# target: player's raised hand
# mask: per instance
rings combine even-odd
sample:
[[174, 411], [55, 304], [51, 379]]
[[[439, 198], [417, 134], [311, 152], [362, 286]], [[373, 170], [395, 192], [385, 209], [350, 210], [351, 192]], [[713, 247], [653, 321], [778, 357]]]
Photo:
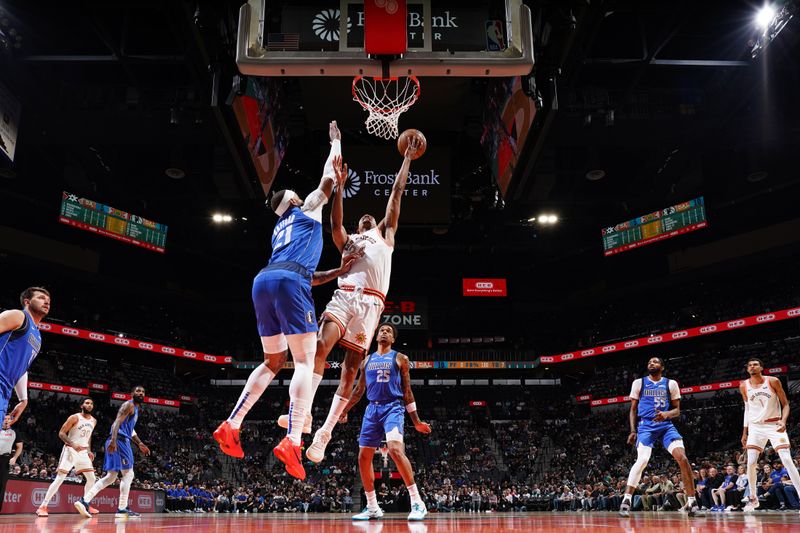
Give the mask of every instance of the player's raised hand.
[[430, 434], [432, 431], [431, 425], [426, 422], [420, 421], [420, 422], [414, 424], [415, 429], [420, 433], [426, 434]]
[[335, 120], [329, 123], [329, 136], [331, 142], [338, 139], [341, 139], [341, 134], [336, 121]]
[[333, 157], [333, 167], [335, 174], [336, 180], [336, 184], [338, 188], [344, 187], [348, 176], [348, 167], [346, 163], [343, 163], [343, 158], [339, 155]]
[[410, 138], [404, 154], [404, 158], [413, 159], [418, 150], [420, 145], [420, 141], [418, 137], [411, 135], [410, 134]]
[[635, 432], [631, 432], [633, 433], [630, 433], [627, 439], [627, 443], [632, 446], [636, 445], [637, 437], [637, 433]]

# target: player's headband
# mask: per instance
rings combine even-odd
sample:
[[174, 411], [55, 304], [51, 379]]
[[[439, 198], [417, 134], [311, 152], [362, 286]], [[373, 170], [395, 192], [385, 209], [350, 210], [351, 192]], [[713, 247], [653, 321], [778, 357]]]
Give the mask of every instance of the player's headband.
[[282, 200], [275, 212], [279, 218], [284, 214], [291, 204], [291, 201], [296, 198], [298, 198], [295, 192], [287, 189], [284, 193]]

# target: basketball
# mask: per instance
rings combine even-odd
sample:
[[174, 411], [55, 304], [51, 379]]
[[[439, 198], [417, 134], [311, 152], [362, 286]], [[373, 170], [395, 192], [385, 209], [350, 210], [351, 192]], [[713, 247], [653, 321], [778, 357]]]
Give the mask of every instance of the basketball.
[[404, 155], [410, 139], [413, 136], [417, 137], [420, 141], [420, 145], [416, 153], [412, 159], [417, 159], [425, 153], [427, 144], [424, 134], [416, 129], [407, 129], [400, 134], [397, 143], [398, 149], [401, 155]]

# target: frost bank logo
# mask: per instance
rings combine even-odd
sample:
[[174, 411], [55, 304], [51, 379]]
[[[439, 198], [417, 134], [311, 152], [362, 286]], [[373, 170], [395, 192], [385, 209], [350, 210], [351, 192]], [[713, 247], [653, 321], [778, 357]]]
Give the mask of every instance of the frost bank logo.
[[[326, 9], [315, 15], [312, 21], [312, 28], [317, 37], [324, 41], [330, 42], [339, 41], [340, 25], [340, 9]], [[347, 24], [348, 34], [352, 27], [352, 23], [348, 16]]]
[[344, 187], [343, 193], [343, 197], [346, 199], [351, 198], [357, 195], [361, 188], [361, 178], [357, 172], [352, 169], [348, 169], [348, 177]]

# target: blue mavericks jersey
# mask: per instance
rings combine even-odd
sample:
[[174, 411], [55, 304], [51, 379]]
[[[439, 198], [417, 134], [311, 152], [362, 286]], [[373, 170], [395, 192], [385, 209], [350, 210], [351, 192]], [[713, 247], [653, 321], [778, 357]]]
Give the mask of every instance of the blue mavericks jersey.
[[308, 270], [309, 274], [313, 274], [317, 267], [320, 259], [323, 246], [322, 223], [305, 214], [300, 207], [291, 206], [278, 221], [273, 231], [272, 238], [272, 255], [268, 264], [283, 262], [292, 262], [300, 264]]
[[642, 387], [639, 395], [638, 416], [640, 420], [652, 420], [656, 415], [656, 411], [664, 411], [669, 410], [671, 402], [670, 402], [669, 379], [663, 377], [657, 382], [653, 382], [645, 376], [642, 380]]
[[132, 438], [133, 433], [138, 417], [139, 407], [134, 404], [134, 412], [131, 414], [122, 422], [118, 431], [118, 435], [128, 438], [128, 439]]
[[364, 369], [366, 377], [367, 392], [367, 399], [372, 402], [386, 402], [403, 398], [400, 370], [396, 362], [397, 352], [393, 350], [383, 355], [376, 352], [369, 356]]
[[0, 335], [0, 397], [9, 399], [15, 385], [26, 372], [39, 353], [41, 346], [41, 337], [39, 329], [30, 314], [23, 310], [25, 317], [24, 323], [20, 329], [14, 331], [10, 331]]

